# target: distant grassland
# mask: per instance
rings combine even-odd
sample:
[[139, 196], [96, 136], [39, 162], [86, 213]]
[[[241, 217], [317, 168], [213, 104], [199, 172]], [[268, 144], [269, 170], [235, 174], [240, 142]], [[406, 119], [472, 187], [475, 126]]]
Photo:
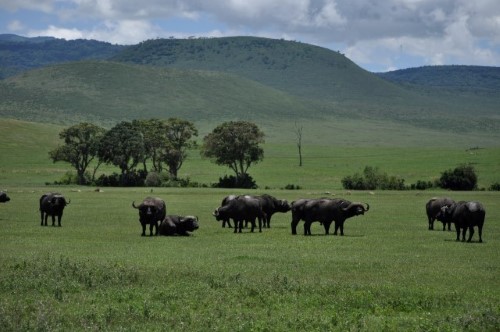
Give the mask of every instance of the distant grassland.
[[[389, 132], [382, 131], [377, 135], [377, 130], [367, 122], [365, 134], [352, 138], [353, 143], [349, 143], [350, 137], [347, 128], [353, 128], [354, 124], [347, 122], [338, 124], [334, 122], [315, 128], [312, 123], [304, 124], [303, 145], [303, 166], [299, 167], [298, 151], [293, 131], [295, 126], [290, 123], [284, 123], [285, 130], [271, 126], [263, 126], [268, 137], [264, 149], [264, 161], [249, 168], [250, 174], [261, 188], [282, 188], [289, 184], [312, 190], [341, 190], [341, 178], [357, 172], [361, 173], [365, 166], [373, 166], [390, 175], [395, 175], [405, 179], [408, 185], [419, 180], [432, 181], [440, 176], [443, 171], [465, 163], [474, 165], [478, 175], [480, 188], [488, 188], [492, 183], [500, 181], [500, 148], [485, 138], [486, 145], [479, 145], [483, 141], [475, 136], [469, 142], [467, 137], [433, 132], [421, 132], [409, 130], [405, 132], [400, 128], [401, 139], [390, 135], [391, 129], [398, 129], [385, 126]], [[51, 125], [30, 123], [13, 120], [0, 120], [0, 159], [0, 187], [6, 189], [10, 186], [25, 185], [38, 186], [47, 182], [54, 183], [72, 168], [66, 163], [52, 163], [48, 156], [49, 151], [61, 143], [57, 134], [65, 127]], [[219, 177], [233, 173], [227, 168], [216, 165], [201, 157], [198, 150], [192, 150], [180, 171], [180, 176], [202, 184], [210, 184], [218, 181]], [[103, 166], [98, 174], [116, 172], [118, 170], [110, 166]], [[205, 126], [200, 129], [200, 140], [213, 127]], [[478, 146], [482, 148], [469, 150]], [[344, 130], [340, 128], [345, 123]]]

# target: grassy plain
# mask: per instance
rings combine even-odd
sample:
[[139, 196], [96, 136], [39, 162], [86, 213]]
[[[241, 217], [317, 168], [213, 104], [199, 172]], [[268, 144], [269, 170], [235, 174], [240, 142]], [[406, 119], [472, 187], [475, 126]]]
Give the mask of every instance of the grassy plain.
[[[348, 192], [341, 189], [340, 180], [343, 176], [362, 171], [365, 165], [376, 166], [391, 175], [399, 175], [411, 183], [417, 180], [431, 180], [444, 170], [466, 162], [473, 163], [479, 175], [480, 186], [485, 187], [498, 180], [500, 148], [486, 144], [484, 149], [466, 151], [469, 145], [447, 146], [384, 144], [345, 146], [311, 141], [304, 148], [304, 166], [299, 168], [295, 145], [273, 138], [265, 145], [265, 161], [250, 169], [261, 188], [250, 193], [266, 193], [292, 201], [299, 198], [329, 196], [370, 203], [368, 214], [346, 221], [345, 237], [325, 236], [319, 223], [312, 224], [313, 236], [303, 237], [301, 223], [297, 237], [290, 234], [290, 213], [275, 215], [270, 229], [255, 233], [234, 234], [215, 221], [211, 213], [226, 194], [244, 192], [205, 188], [124, 188], [102, 188], [104, 192], [96, 192], [92, 187], [44, 186], [45, 182], [57, 181], [70, 168], [63, 164], [51, 164], [46, 152], [58, 144], [57, 134], [62, 127], [1, 120], [0, 189], [6, 189], [13, 200], [0, 206], [0, 331], [36, 330], [49, 331], [85, 330], [266, 331], [314, 330], [415, 331], [498, 331], [500, 327], [500, 257], [499, 194], [495, 192], [394, 191]], [[429, 197], [447, 195], [457, 200], [479, 200], [485, 205], [487, 212], [482, 244], [455, 242], [455, 232], [428, 231], [424, 207]], [[141, 237], [137, 213], [130, 204], [152, 194], [166, 199], [169, 213], [199, 215], [201, 227], [190, 237]], [[61, 191], [71, 200], [63, 218], [63, 227], [40, 227], [37, 199], [47, 191]], [[180, 174], [202, 183], [213, 182], [226, 171], [193, 153]], [[302, 190], [281, 190], [287, 184], [301, 185]]]
[[[143, 188], [107, 189], [98, 194], [90, 188], [72, 187], [20, 187], [9, 190], [12, 201], [1, 206], [0, 215], [0, 330], [5, 331], [34, 330], [171, 330], [207, 331], [372, 330], [400, 331], [407, 330], [441, 331], [446, 330], [495, 331], [500, 327], [500, 269], [499, 250], [500, 226], [496, 222], [500, 217], [499, 194], [491, 192], [446, 193], [457, 199], [480, 200], [488, 211], [482, 244], [454, 242], [455, 233], [441, 230], [429, 231], [423, 207], [430, 196], [446, 194], [442, 192], [355, 192], [345, 198], [370, 203], [368, 214], [347, 221], [344, 237], [323, 235], [322, 227], [316, 223], [312, 227], [313, 236], [290, 235], [290, 213], [275, 215], [270, 228], [256, 233], [234, 234], [213, 219], [211, 212], [229, 191], [210, 189], [155, 189], [153, 194], [167, 200], [169, 214], [198, 214], [201, 226], [191, 237], [141, 237], [137, 213], [131, 206], [132, 200], [140, 200], [151, 193]], [[65, 212], [62, 228], [40, 227], [37, 202], [41, 193], [50, 190], [63, 191], [71, 201]], [[307, 191], [268, 190], [270, 194], [291, 200], [302, 197], [318, 197]]]

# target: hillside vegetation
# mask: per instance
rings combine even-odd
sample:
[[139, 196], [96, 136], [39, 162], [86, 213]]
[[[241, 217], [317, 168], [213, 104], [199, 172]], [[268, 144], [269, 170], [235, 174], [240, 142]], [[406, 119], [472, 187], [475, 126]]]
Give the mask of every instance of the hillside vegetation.
[[[97, 43], [95, 49], [87, 54], [97, 57], [112, 57], [113, 61], [84, 61], [60, 63], [30, 71], [0, 81], [0, 115], [10, 118], [65, 124], [83, 121], [93, 121], [109, 126], [123, 119], [177, 117], [197, 121], [200, 127], [209, 128], [222, 120], [248, 120], [282, 131], [283, 125], [298, 122], [316, 127], [318, 132], [323, 134], [332, 123], [349, 122], [352, 126], [340, 129], [357, 136], [376, 129], [366, 125], [380, 125], [384, 128], [395, 128], [403, 133], [421, 130], [455, 134], [496, 139], [500, 129], [498, 110], [500, 94], [496, 93], [498, 70], [467, 68], [475, 72], [482, 72], [466, 83], [456, 84], [464, 74], [451, 75], [464, 69], [459, 67], [447, 69], [443, 76], [451, 77], [440, 86], [390, 81], [362, 69], [338, 52], [298, 42], [251, 37], [229, 37], [204, 39], [158, 39], [119, 49]], [[40, 59], [59, 49], [47, 43], [63, 40], [42, 40], [35, 42], [18, 41], [16, 45], [43, 45], [49, 49], [31, 57], [24, 55], [19, 58], [41, 65]], [[92, 50], [92, 41], [75, 41], [81, 59], [85, 49]], [[392, 140], [400, 140], [400, 133], [384, 134]], [[491, 76], [476, 87], [474, 83], [486, 75]], [[423, 77], [440, 77], [432, 71]], [[420, 78], [418, 82], [425, 82], [426, 78]], [[16, 59], [16, 66], [23, 62]]]

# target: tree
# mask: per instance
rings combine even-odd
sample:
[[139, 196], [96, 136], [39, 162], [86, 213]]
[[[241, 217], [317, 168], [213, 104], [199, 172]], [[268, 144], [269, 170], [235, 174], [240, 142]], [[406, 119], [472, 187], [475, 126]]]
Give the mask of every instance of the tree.
[[151, 159], [154, 172], [160, 173], [163, 169], [162, 164], [162, 152], [165, 148], [166, 144], [166, 127], [163, 121], [156, 119], [149, 119], [147, 120], [133, 120], [132, 123], [134, 127], [142, 133], [144, 144], [144, 154], [142, 162], [144, 171], [147, 172], [146, 160]]
[[303, 128], [302, 126], [298, 126], [296, 122], [295, 124], [295, 132], [297, 139], [297, 145], [299, 156], [299, 166], [300, 168], [303, 164], [302, 159], [302, 134]]
[[264, 133], [254, 123], [243, 121], [230, 121], [222, 124], [217, 127], [210, 133], [203, 138], [203, 144], [201, 152], [202, 156], [212, 159], [216, 164], [227, 166], [234, 171], [237, 179], [247, 177], [247, 171], [252, 163], [256, 163], [262, 160], [264, 155], [263, 149], [258, 145], [264, 142]]
[[177, 179], [178, 172], [187, 156], [187, 150], [196, 147], [196, 141], [193, 140], [193, 136], [198, 136], [198, 132], [193, 123], [188, 121], [175, 118], [171, 118], [164, 124], [164, 128], [166, 137], [166, 144], [161, 158], [168, 165], [170, 177], [173, 179]]
[[101, 161], [108, 164], [112, 164], [120, 168], [122, 175], [126, 174], [133, 170], [144, 159], [144, 141], [142, 133], [132, 123], [123, 121], [119, 123], [107, 132], [105, 134], [101, 140], [98, 152], [98, 156]]
[[[64, 144], [49, 152], [50, 157], [54, 162], [62, 161], [70, 163], [77, 170], [77, 178], [78, 184], [87, 184], [88, 180], [85, 176], [87, 168], [97, 155], [99, 143], [105, 133], [105, 129], [90, 123], [81, 123], [65, 129], [59, 133], [59, 137], [64, 140]], [[93, 171], [92, 181], [93, 180], [96, 172], [101, 163], [99, 161]]]

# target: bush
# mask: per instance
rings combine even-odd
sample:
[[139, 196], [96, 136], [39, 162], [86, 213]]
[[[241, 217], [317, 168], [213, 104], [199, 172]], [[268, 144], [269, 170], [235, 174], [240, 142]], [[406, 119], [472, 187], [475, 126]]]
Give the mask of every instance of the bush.
[[146, 177], [145, 181], [144, 182], [145, 186], [150, 187], [160, 187], [162, 184], [162, 179], [161, 174], [160, 174], [157, 172], [149, 172]]
[[411, 184], [410, 189], [413, 190], [424, 190], [433, 188], [435, 186], [433, 182], [431, 181], [426, 181], [418, 180], [415, 184]]
[[298, 190], [302, 189], [302, 187], [298, 185], [288, 184], [284, 187], [284, 189], [289, 190]]
[[344, 177], [341, 181], [344, 189], [353, 190], [373, 190], [377, 189], [388, 190], [404, 190], [408, 188], [404, 185], [405, 180], [396, 176], [389, 176], [385, 173], [380, 171], [377, 167], [366, 166], [363, 172], [363, 175], [356, 173], [353, 175]]
[[459, 190], [472, 190], [477, 189], [477, 176], [475, 172], [474, 167], [470, 165], [461, 165], [454, 169], [450, 169], [443, 172], [439, 180], [439, 186], [444, 189]]
[[500, 191], [500, 183], [498, 182], [496, 182], [491, 185], [490, 186], [488, 189], [490, 191]]
[[128, 173], [123, 174], [113, 173], [109, 175], [102, 174], [96, 181], [95, 185], [100, 186], [128, 187], [138, 186], [140, 187], [144, 186], [145, 180], [147, 173], [141, 170], [139, 171], [132, 171]]
[[219, 178], [219, 182], [215, 184], [213, 184], [213, 187], [218, 188], [235, 188], [254, 189], [258, 188], [258, 187], [255, 182], [251, 176], [247, 174], [244, 174], [239, 177], [233, 176], [234, 175], [228, 176], [224, 176], [223, 178]]

